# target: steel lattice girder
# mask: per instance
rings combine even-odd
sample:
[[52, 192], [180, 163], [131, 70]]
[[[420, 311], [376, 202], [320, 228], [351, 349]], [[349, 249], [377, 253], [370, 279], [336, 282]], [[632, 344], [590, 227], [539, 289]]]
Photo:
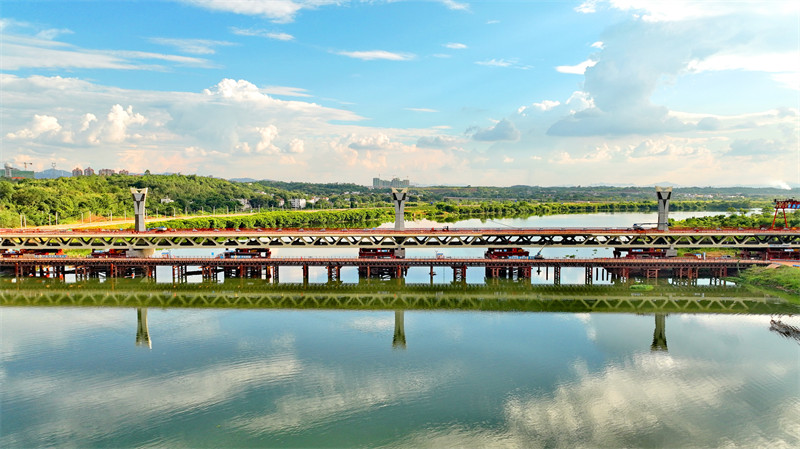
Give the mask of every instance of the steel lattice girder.
[[790, 248], [800, 248], [800, 231], [772, 232], [700, 232], [662, 233], [582, 232], [574, 229], [565, 231], [529, 232], [489, 232], [483, 233], [451, 231], [447, 233], [413, 235], [408, 233], [398, 234], [374, 232], [340, 231], [327, 234], [323, 232], [303, 233], [234, 232], [157, 234], [126, 234], [100, 233], [52, 234], [0, 233], [0, 249], [95, 249], [118, 248], [149, 249], [190, 248], [226, 248], [249, 247], [269, 248], [292, 247], [350, 247], [354, 248], [401, 247], [410, 248], [471, 247], [589, 247], [642, 248], [699, 248], [716, 247], [739, 248], [765, 248], [775, 246]]

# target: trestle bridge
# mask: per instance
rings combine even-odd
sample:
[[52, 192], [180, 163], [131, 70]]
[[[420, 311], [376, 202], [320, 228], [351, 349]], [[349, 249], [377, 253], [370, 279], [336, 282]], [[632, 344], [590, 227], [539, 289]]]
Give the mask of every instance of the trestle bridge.
[[200, 275], [205, 280], [218, 280], [221, 273], [226, 278], [254, 278], [279, 283], [281, 267], [301, 267], [304, 282], [308, 283], [310, 267], [326, 268], [329, 281], [341, 280], [341, 268], [355, 267], [363, 277], [382, 276], [401, 279], [411, 267], [428, 267], [432, 276], [436, 267], [447, 267], [452, 269], [454, 281], [466, 282], [467, 268], [484, 268], [487, 278], [530, 279], [534, 271], [545, 274], [545, 279], [551, 279], [555, 285], [561, 285], [561, 271], [565, 268], [583, 268], [585, 285], [591, 285], [594, 280], [628, 280], [634, 277], [653, 278], [668, 277], [693, 281], [700, 277], [723, 278], [748, 267], [769, 265], [769, 261], [719, 258], [703, 260], [694, 258], [635, 259], [622, 258], [556, 259], [521, 258], [511, 259], [459, 258], [402, 258], [378, 259], [326, 257], [257, 258], [161, 257], [129, 257], [107, 258], [48, 256], [26, 256], [0, 259], [0, 267], [19, 277], [41, 276], [62, 278], [67, 274], [75, 274], [77, 279], [87, 279], [102, 276], [107, 278], [136, 277], [156, 278], [156, 267], [170, 267], [172, 280], [186, 280], [189, 275]]
[[187, 248], [401, 248], [532, 247], [697, 248], [766, 248], [773, 247], [800, 248], [800, 229], [671, 229], [667, 230], [622, 228], [506, 228], [502, 229], [446, 228], [423, 228], [399, 230], [377, 228], [373, 229], [275, 229], [153, 230], [140, 232], [128, 230], [59, 231], [20, 230], [16, 229], [0, 231], [0, 250], [93, 249], [117, 248], [143, 250]]

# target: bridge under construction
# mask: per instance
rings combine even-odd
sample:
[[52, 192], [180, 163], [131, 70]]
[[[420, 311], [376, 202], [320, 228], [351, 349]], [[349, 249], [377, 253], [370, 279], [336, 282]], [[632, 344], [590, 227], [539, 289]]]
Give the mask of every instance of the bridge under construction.
[[321, 257], [277, 258], [266, 257], [240, 258], [178, 257], [130, 257], [108, 258], [74, 257], [27, 257], [0, 258], [0, 268], [13, 272], [16, 277], [29, 277], [34, 276], [62, 278], [68, 274], [74, 274], [77, 279], [135, 277], [155, 278], [157, 267], [171, 267], [170, 281], [186, 281], [189, 276], [198, 275], [204, 280], [219, 280], [221, 274], [225, 278], [241, 278], [264, 279], [278, 284], [282, 267], [301, 267], [304, 282], [308, 284], [310, 267], [324, 267], [327, 271], [328, 281], [340, 281], [342, 267], [356, 267], [362, 277], [403, 278], [411, 267], [428, 267], [432, 278], [436, 267], [446, 267], [452, 270], [454, 282], [466, 282], [467, 268], [484, 268], [487, 279], [506, 279], [529, 280], [534, 270], [540, 273], [544, 269], [545, 279], [561, 286], [561, 270], [565, 268], [580, 268], [584, 270], [584, 283], [589, 286], [596, 280], [627, 281], [634, 277], [650, 278], [668, 277], [692, 282], [701, 277], [720, 279], [737, 273], [741, 269], [753, 266], [766, 266], [771, 262], [760, 260], [675, 258], [653, 259], [607, 258], [573, 259], [548, 259], [526, 258], [504, 259], [478, 258], [396, 258], [382, 259]]
[[565, 228], [453, 229], [444, 228], [389, 229], [226, 229], [186, 230], [156, 229], [140, 232], [129, 230], [60, 231], [6, 230], [0, 232], [0, 250], [31, 249], [35, 250], [104, 249], [112, 248], [142, 250], [185, 248], [442, 248], [489, 247], [503, 248], [520, 247], [659, 248], [767, 248], [771, 247], [800, 248], [800, 229], [671, 229], [667, 230], [624, 228]]

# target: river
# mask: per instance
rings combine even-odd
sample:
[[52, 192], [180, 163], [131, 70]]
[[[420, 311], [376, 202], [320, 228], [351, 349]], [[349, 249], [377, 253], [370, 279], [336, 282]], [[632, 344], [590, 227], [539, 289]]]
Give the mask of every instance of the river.
[[[572, 284], [556, 288], [534, 279], [531, 285], [482, 285], [482, 273], [469, 274], [467, 286], [453, 286], [444, 272], [430, 285], [428, 273], [409, 273], [405, 286], [381, 282], [359, 283], [351, 273], [338, 288], [325, 286], [322, 275], [308, 286], [293, 284], [288, 270], [280, 276], [287, 285], [266, 287], [257, 280], [227, 281], [218, 285], [121, 282], [63, 283], [33, 280], [14, 283], [5, 278], [0, 294], [0, 446], [5, 447], [741, 447], [797, 447], [800, 443], [800, 338], [791, 330], [800, 328], [800, 307], [770, 295], [729, 284], [686, 287], [659, 284], [649, 292], [632, 292], [624, 286]], [[651, 221], [655, 214], [593, 214], [460, 222], [455, 226], [622, 226]], [[565, 250], [568, 254], [593, 255], [593, 250]], [[701, 213], [671, 214], [677, 218]]]

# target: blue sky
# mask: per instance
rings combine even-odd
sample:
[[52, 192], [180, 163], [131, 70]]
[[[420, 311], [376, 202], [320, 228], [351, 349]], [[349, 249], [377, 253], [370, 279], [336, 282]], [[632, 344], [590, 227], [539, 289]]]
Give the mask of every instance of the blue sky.
[[715, 2], [624, 0], [560, 2], [518, 1], [479, 1], [177, 0], [173, 1], [4, 1], [0, 7], [0, 135], [3, 160], [18, 166], [31, 161], [36, 169], [87, 167], [300, 181], [370, 183], [372, 176], [409, 178], [413, 183], [491, 185], [653, 184], [667, 181], [683, 185], [800, 185], [800, 7], [789, 1]]

